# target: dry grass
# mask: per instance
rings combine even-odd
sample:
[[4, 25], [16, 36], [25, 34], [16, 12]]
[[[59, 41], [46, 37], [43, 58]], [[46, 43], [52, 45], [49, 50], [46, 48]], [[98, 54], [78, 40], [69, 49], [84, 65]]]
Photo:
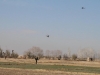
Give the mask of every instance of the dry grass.
[[[50, 60], [44, 59], [40, 59], [39, 61], [38, 59], [38, 64], [49, 65], [71, 65], [75, 66], [73, 65], [78, 66], [85, 66], [96, 67], [100, 67], [100, 62], [95, 62], [81, 61], [73, 61], [59, 60]], [[12, 59], [10, 58], [9, 60], [9, 58], [5, 60], [4, 58], [0, 58], [0, 62], [13, 62], [24, 63], [28, 63], [35, 64], [35, 60], [33, 59]]]
[[82, 73], [78, 72], [80, 73], [76, 72], [70, 72], [56, 71], [50, 71], [37, 69], [33, 70], [25, 69], [21, 69], [9, 68], [11, 69], [5, 68], [0, 68], [0, 75], [100, 75], [98, 74], [86, 73]]
[[[77, 72], [71, 72], [57, 71], [53, 71], [49, 70], [48, 72], [48, 70], [38, 69], [33, 69], [35, 70], [29, 69], [23, 69], [9, 68], [10, 69], [6, 68], [0, 68], [0, 75], [100, 75], [100, 74], [87, 73]], [[49, 65], [66, 65], [81, 66], [85, 66], [96, 67], [100, 67], [100, 62], [94, 62], [80, 61], [73, 61], [59, 60], [52, 60], [40, 59], [39, 61], [38, 59], [38, 64]], [[24, 63], [28, 63], [35, 64], [35, 60], [33, 59], [13, 59], [9, 58], [11, 59], [7, 58], [6, 61], [4, 58], [0, 58], [0, 62], [11, 62]]]

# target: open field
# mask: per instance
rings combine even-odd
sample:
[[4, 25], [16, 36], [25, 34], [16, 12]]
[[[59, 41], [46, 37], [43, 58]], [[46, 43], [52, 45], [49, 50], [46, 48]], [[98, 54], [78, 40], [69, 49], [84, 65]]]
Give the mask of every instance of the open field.
[[[85, 66], [96, 67], [100, 67], [100, 61], [96, 62], [92, 62], [82, 61], [73, 61], [59, 60], [52, 60], [44, 59], [40, 59], [39, 61], [38, 59], [38, 64], [51, 65], [70, 65], [81, 66]], [[0, 58], [0, 62], [11, 62], [22, 63], [26, 63], [35, 64], [35, 59], [14, 59], [8, 58], [5, 60], [4, 58]]]
[[[35, 60], [33, 59], [5, 59], [7, 60], [0, 58], [0, 75], [13, 75], [13, 73], [16, 73], [16, 75], [99, 75], [100, 73], [100, 62], [95, 62], [79, 61], [73, 61], [57, 60], [53, 60], [41, 59], [39, 60], [37, 65], [35, 64]], [[3, 73], [7, 73], [8, 74], [3, 74]]]
[[25, 69], [21, 69], [9, 68], [10, 69], [6, 68], [0, 68], [0, 75], [100, 75], [98, 74], [88, 73], [74, 72], [69, 72], [57, 71], [53, 71], [43, 70], [37, 69], [33, 70]]

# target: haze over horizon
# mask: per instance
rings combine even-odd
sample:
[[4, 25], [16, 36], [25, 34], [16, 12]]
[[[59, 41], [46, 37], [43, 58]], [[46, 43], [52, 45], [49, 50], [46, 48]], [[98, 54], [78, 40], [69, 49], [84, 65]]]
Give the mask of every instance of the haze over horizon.
[[[33, 47], [34, 46], [39, 47], [45, 51], [46, 50], [60, 50], [65, 53], [66, 52], [67, 54], [68, 49], [70, 49], [72, 53], [77, 53], [78, 50], [85, 48], [93, 48], [96, 52], [100, 52], [100, 0], [57, 0], [0, 0], [0, 47], [4, 50], [8, 49], [11, 50], [16, 50], [14, 51], [20, 54], [23, 54], [23, 52]], [[46, 37], [46, 35], [50, 35], [50, 38]], [[83, 7], [86, 9], [81, 9]]]

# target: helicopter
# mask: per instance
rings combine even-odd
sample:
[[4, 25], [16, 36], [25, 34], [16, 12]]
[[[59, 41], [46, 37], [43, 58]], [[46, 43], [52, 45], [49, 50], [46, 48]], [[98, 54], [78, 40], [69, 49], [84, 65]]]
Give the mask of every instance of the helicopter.
[[81, 9], [85, 9], [83, 6]]
[[46, 37], [49, 37], [49, 35], [46, 35]]

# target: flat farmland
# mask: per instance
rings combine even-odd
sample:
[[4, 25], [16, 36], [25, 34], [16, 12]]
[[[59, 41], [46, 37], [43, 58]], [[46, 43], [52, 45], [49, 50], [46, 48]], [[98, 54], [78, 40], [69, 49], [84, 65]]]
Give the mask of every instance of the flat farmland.
[[52, 60], [42, 59], [38, 60], [38, 64], [35, 64], [35, 60], [33, 59], [9, 59], [9, 58], [5, 60], [6, 59], [0, 58], [0, 75], [13, 75], [13, 73], [15, 73], [14, 75], [99, 75], [100, 73], [100, 62], [95, 62], [79, 61], [74, 61], [58, 60]]

